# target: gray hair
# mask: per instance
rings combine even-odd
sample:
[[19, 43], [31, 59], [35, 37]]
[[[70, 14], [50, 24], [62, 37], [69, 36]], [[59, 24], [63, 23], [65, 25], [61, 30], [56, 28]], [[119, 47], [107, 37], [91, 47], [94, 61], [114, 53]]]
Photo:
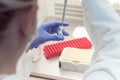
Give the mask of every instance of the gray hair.
[[0, 0], [0, 12], [8, 11], [21, 8], [31, 5], [35, 3], [36, 3], [37, 0]]

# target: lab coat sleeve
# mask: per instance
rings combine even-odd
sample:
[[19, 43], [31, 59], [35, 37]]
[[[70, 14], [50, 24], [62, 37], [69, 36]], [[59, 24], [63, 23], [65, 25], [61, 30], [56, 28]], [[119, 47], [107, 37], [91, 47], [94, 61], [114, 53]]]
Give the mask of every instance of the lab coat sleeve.
[[86, 28], [91, 39], [94, 47], [95, 48], [95, 52], [92, 60], [92, 64], [91, 66], [86, 73], [84, 77], [84, 80], [120, 80], [120, 18], [113, 8], [112, 7], [107, 0], [82, 0], [83, 10], [85, 19], [84, 17]]

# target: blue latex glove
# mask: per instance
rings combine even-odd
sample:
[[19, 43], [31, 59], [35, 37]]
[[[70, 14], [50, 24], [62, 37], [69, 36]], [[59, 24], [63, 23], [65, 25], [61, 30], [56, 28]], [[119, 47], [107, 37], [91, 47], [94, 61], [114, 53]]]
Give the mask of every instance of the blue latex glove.
[[[64, 40], [64, 36], [68, 36], [69, 34], [65, 31], [63, 29], [63, 36], [59, 36], [58, 33], [59, 30], [61, 29], [58, 27], [62, 25], [62, 22], [56, 22], [58, 21], [54, 22], [51, 22], [42, 24], [37, 30], [38, 36], [32, 43], [30, 46], [30, 49], [35, 48], [36, 48], [41, 44], [48, 41], [57, 41]], [[69, 25], [66, 21], [63, 25], [64, 26], [68, 26]]]

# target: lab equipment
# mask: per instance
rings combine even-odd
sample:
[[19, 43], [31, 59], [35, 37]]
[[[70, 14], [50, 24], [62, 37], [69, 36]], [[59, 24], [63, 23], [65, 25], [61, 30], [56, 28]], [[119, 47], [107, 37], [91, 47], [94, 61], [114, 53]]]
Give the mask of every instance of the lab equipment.
[[68, 26], [70, 24], [66, 22], [64, 22], [64, 23], [56, 21], [53, 22], [45, 23], [40, 26], [37, 30], [38, 37], [34, 40], [30, 46], [30, 49], [35, 48], [36, 48], [41, 44], [45, 42], [53, 40], [53, 41], [57, 41], [64, 40], [64, 36], [68, 36], [70, 34], [68, 32], [64, 31], [62, 31], [63, 36], [57, 35], [55, 34], [58, 34], [59, 28], [59, 26], [64, 25], [64, 27]]
[[93, 50], [91, 49], [81, 49], [66, 47], [68, 48], [64, 48], [64, 50], [63, 50], [59, 60], [59, 67], [63, 70], [73, 71], [80, 72], [85, 72], [91, 64], [92, 54], [93, 56]]
[[49, 45], [47, 45], [43, 48], [44, 54], [46, 58], [51, 58], [55, 57], [60, 56], [63, 49], [67, 47], [71, 47], [84, 49], [88, 49], [92, 48], [92, 45], [90, 41], [85, 37], [84, 38], [80, 38], [66, 41], [53, 44]]
[[62, 18], [62, 25], [58, 27], [60, 28], [59, 33], [58, 35], [63, 36], [63, 33], [61, 33], [65, 30], [64, 29], [63, 25], [64, 26], [63, 24], [65, 19], [66, 11], [67, 4], [67, 0], [64, 1], [64, 6]]

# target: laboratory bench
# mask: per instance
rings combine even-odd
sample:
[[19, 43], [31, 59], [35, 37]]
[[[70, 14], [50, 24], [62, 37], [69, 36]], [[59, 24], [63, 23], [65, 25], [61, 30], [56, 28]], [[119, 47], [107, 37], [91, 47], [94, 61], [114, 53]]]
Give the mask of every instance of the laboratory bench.
[[[32, 75], [32, 77], [30, 76], [28, 80], [52, 80], [52, 79], [55, 79], [55, 80], [81, 80], [82, 79], [83, 73], [79, 73], [80, 72], [64, 71], [64, 70], [62, 70], [59, 68], [59, 57], [57, 57], [52, 59], [50, 59], [49, 60], [45, 58], [45, 56], [43, 55], [43, 52], [40, 53], [40, 59], [38, 61], [34, 62], [34, 68], [31, 74]], [[38, 27], [40, 24], [44, 22], [55, 21], [57, 20], [57, 21], [61, 21], [61, 18], [62, 16], [61, 15], [58, 17], [56, 16], [57, 14], [56, 15], [54, 14], [54, 16], [53, 15], [52, 16], [50, 14], [52, 14], [52, 12], [54, 13], [55, 12], [58, 10], [54, 9], [55, 6], [57, 8], [54, 4], [61, 4], [61, 3], [57, 3], [57, 2], [60, 2], [56, 0], [53, 0], [54, 1], [54, 4], [52, 2], [50, 3], [50, 1], [47, 2], [46, 0], [39, 0], [38, 4], [39, 4], [40, 7], [38, 13], [37, 21], [38, 21]], [[75, 1], [74, 0], [71, 0], [71, 1], [74, 1], [74, 3], [75, 5], [72, 5], [73, 4], [73, 2], [71, 2], [71, 4], [69, 4], [76, 7], [77, 4], [77, 7], [80, 7], [79, 9], [77, 9], [78, 11], [77, 12], [79, 12], [80, 11], [80, 14], [79, 15], [80, 15], [80, 17], [78, 17], [79, 19], [75, 18], [75, 20], [72, 19], [72, 20], [70, 19], [71, 17], [69, 15], [66, 15], [67, 17], [66, 17], [66, 20], [64, 20], [70, 23], [70, 26], [68, 27], [65, 30], [69, 32], [71, 36], [75, 28], [78, 26], [83, 26], [85, 24], [83, 23], [83, 19], [82, 18], [84, 17], [82, 16], [81, 6], [80, 3], [78, 1], [80, 1], [80, 0], [75, 0]], [[41, 48], [44, 47], [44, 45], [51, 44], [51, 43], [56, 43], [56, 42], [52, 42], [51, 40], [50, 42], [46, 43], [44, 45], [41, 45]], [[65, 40], [70, 40], [70, 39], [73, 39], [72, 37], [66, 37]], [[44, 5], [43, 3], [47, 3], [48, 4], [48, 6]], [[48, 10], [48, 11], [46, 11], [46, 12], [48, 12], [48, 13], [44, 13], [45, 12], [45, 10]], [[73, 15], [74, 17], [76, 17], [76, 15]], [[52, 10], [53, 9], [53, 11], [49, 11], [49, 10]], [[52, 7], [48, 7], [52, 5]], [[62, 2], [63, 0], [60, 0]], [[57, 6], [61, 8], [60, 6]], [[48, 14], [51, 16], [48, 16]], [[47, 79], [47, 78], [50, 78], [50, 79]], [[116, 9], [117, 11], [118, 9]], [[56, 11], [54, 11], [54, 10], [56, 10]], [[41, 1], [42, 1], [42, 4]], [[43, 7], [43, 6], [45, 6]], [[118, 6], [117, 7], [118, 8]], [[79, 32], [81, 32], [79, 31]], [[76, 1], [76, 2], [75, 2]], [[49, 4], [48, 3], [49, 3]], [[115, 6], [116, 7], [116, 6]], [[120, 9], [119, 9], [120, 10]], [[45, 78], [46, 78], [46, 79]], [[74, 79], [73, 79], [74, 78]]]
[[[49, 44], [58, 43], [58, 41], [51, 41], [49, 42], [48, 42], [42, 45], [40, 45], [41, 51], [40, 55], [39, 53], [40, 58], [39, 60], [34, 62], [34, 66], [33, 70], [31, 74], [32, 77], [29, 78], [29, 80], [82, 80], [83, 73], [70, 71], [66, 71], [59, 68], [59, 57], [57, 57], [50, 59], [46, 59], [46, 58], [43, 53], [43, 51], [42, 51], [44, 46]], [[72, 34], [75, 28], [76, 27], [71, 27], [72, 29], [69, 28], [69, 31], [71, 31], [70, 34], [71, 36], [65, 38], [65, 40], [68, 40], [73, 39]], [[82, 30], [80, 31], [78, 32], [80, 32], [84, 31]], [[85, 33], [81, 34], [84, 35], [84, 34]]]

